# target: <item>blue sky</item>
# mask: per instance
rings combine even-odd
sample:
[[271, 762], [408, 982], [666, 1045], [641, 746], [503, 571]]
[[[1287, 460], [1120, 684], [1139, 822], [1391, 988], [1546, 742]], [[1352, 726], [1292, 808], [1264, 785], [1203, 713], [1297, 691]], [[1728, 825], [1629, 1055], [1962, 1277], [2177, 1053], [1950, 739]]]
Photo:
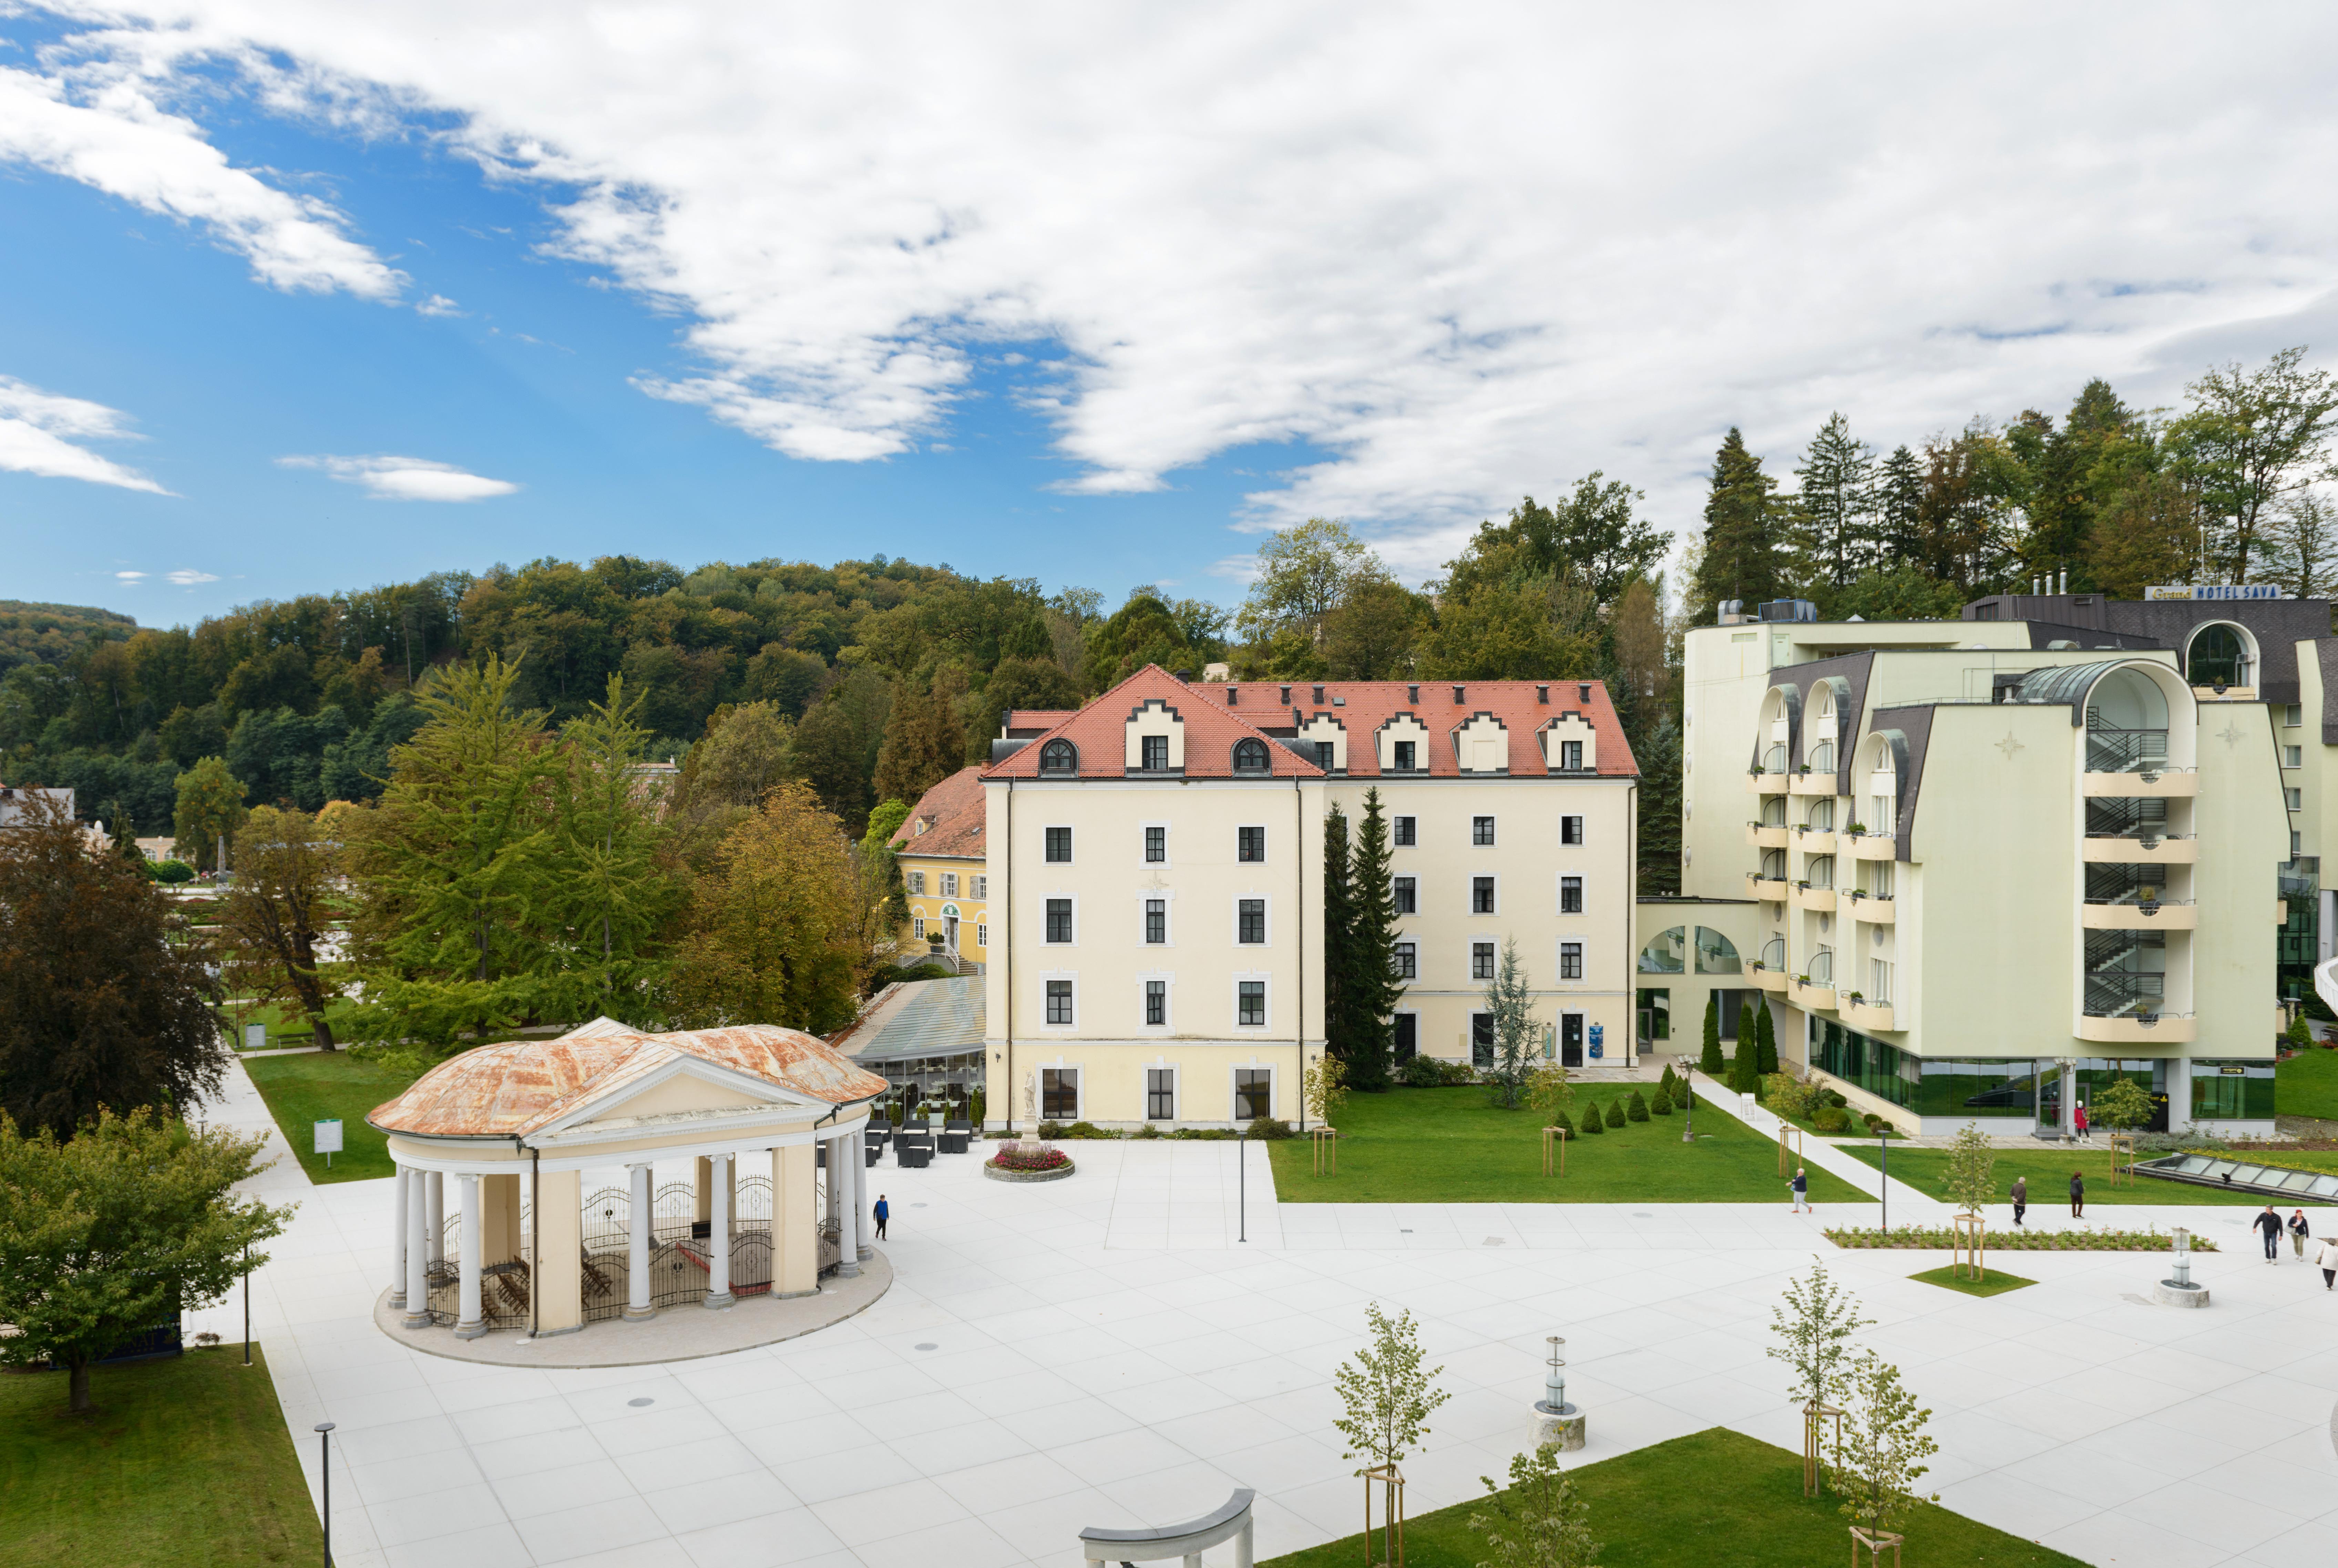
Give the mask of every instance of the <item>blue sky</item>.
[[1262, 530], [1313, 514], [1344, 517], [1410, 582], [1429, 577], [1476, 521], [1596, 468], [1641, 487], [1659, 524], [1693, 532], [1712, 449], [1733, 424], [1790, 484], [1794, 452], [1835, 408], [1879, 448], [2068, 399], [2097, 374], [2137, 405], [2171, 404], [2206, 361], [2327, 338], [2338, 317], [2338, 210], [2313, 196], [2337, 147], [2338, 24], [2313, 7], [2264, 7], [2242, 21], [2146, 4], [2120, 32], [2009, 4], [1822, 28], [1824, 7], [1714, 15], [1688, 34], [1656, 15], [1501, 5], [1433, 18], [1398, 3], [966, 13], [756, 12], [696, 0], [643, 9], [310, 0], [62, 0], [0, 19], [0, 596], [108, 605], [160, 624], [247, 602], [536, 558], [632, 552], [676, 561], [888, 554], [1120, 594], [1144, 581], [1233, 603]]

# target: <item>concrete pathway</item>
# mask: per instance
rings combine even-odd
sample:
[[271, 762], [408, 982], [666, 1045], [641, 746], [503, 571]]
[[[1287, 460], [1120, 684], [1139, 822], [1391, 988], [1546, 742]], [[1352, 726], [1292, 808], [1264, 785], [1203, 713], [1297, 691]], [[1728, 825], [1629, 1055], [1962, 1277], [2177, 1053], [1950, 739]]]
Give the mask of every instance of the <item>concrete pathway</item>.
[[[973, 1156], [871, 1172], [892, 1202], [893, 1289], [865, 1314], [804, 1339], [704, 1360], [592, 1372], [479, 1367], [419, 1354], [369, 1319], [388, 1265], [388, 1181], [306, 1188], [294, 1226], [254, 1282], [255, 1320], [313, 1488], [318, 1419], [336, 1420], [335, 1552], [351, 1568], [624, 1564], [624, 1568], [909, 1568], [1073, 1564], [1082, 1525], [1168, 1523], [1255, 1486], [1262, 1558], [1352, 1532], [1361, 1499], [1332, 1429], [1331, 1371], [1361, 1344], [1367, 1302], [1411, 1309], [1451, 1399], [1407, 1474], [1415, 1514], [1469, 1499], [1528, 1440], [1545, 1334], [1568, 1338], [1571, 1394], [1589, 1410], [1588, 1462], [1720, 1424], [1792, 1448], [1799, 1440], [1769, 1345], [1770, 1309], [1786, 1279], [1820, 1253], [1878, 1321], [1864, 1338], [1901, 1365], [1943, 1446], [1929, 1479], [1952, 1508], [2097, 1563], [2322, 1568], [2337, 1536], [2338, 1302], [2310, 1267], [2264, 1265], [2249, 1244], [2245, 1209], [2119, 1209], [2117, 1222], [2193, 1223], [2229, 1250], [2197, 1260], [2217, 1304], [2203, 1313], [2147, 1306], [2156, 1259], [2130, 1254], [2005, 1254], [2037, 1287], [1983, 1302], [1905, 1279], [1945, 1255], [1835, 1251], [1816, 1227], [1871, 1212], [1844, 1205], [1801, 1218], [1777, 1205], [1279, 1205], [1262, 1150], [1250, 1151], [1248, 1204], [1236, 1198], [1238, 1144], [1095, 1142], [1079, 1148], [1080, 1175], [1066, 1182], [1015, 1187], [981, 1180]], [[228, 1333], [233, 1301], [193, 1318]]]

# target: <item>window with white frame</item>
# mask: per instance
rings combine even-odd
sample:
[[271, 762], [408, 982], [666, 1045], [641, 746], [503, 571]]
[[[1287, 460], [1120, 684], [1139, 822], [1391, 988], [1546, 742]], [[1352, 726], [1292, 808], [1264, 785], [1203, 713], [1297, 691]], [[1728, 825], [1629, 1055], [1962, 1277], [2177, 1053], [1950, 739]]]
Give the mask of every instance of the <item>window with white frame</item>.
[[1408, 876], [1400, 876], [1392, 879], [1392, 893], [1396, 914], [1404, 915], [1418, 914], [1417, 878]]
[[1410, 941], [1399, 941], [1393, 945], [1392, 972], [1396, 977], [1410, 980], [1418, 978], [1417, 944]]
[[908, 890], [913, 895], [924, 895], [927, 890], [927, 874], [920, 869], [908, 873]]
[[1147, 735], [1140, 738], [1140, 769], [1145, 771], [1163, 771], [1169, 767], [1169, 749], [1168, 737], [1164, 735]]
[[1164, 898], [1148, 898], [1144, 901], [1144, 942], [1147, 945], [1165, 945], [1168, 941], [1168, 901]]
[[2283, 750], [2283, 768], [2287, 769], [2302, 768], [2302, 746], [2284, 746]]
[[978, 900], [987, 899], [987, 876], [978, 874], [971, 877], [970, 897]]
[[1235, 1068], [1233, 1073], [1234, 1119], [1239, 1122], [1249, 1122], [1272, 1115], [1272, 1070], [1269, 1068]]
[[1262, 826], [1243, 826], [1237, 828], [1237, 861], [1246, 863], [1263, 863], [1266, 858], [1266, 828]]
[[1052, 1121], [1076, 1121], [1080, 1117], [1079, 1096], [1079, 1070], [1076, 1068], [1044, 1068], [1040, 1070], [1043, 1119]]
[[1871, 797], [1871, 804], [1867, 820], [1863, 825], [1871, 834], [1890, 835], [1896, 831], [1896, 805], [1894, 798], [1890, 795], [1878, 794]]
[[1471, 943], [1471, 978], [1477, 981], [1495, 979], [1496, 946], [1491, 941], [1478, 941]]
[[1068, 1027], [1075, 1024], [1074, 982], [1069, 980], [1049, 980], [1045, 982], [1045, 1020], [1049, 1026]]
[[1577, 815], [1567, 815], [1560, 818], [1560, 842], [1564, 845], [1580, 845], [1585, 844], [1584, 818]]
[[1891, 861], [1863, 862], [1868, 892], [1878, 899], [1893, 897], [1896, 871], [1895, 863]]
[[987, 948], [987, 923], [977, 923], [975, 927], [975, 946]]
[[1560, 769], [1567, 771], [1579, 771], [1582, 768], [1582, 744], [1580, 740], [1564, 740], [1559, 745], [1560, 757], [1559, 761]]
[[917, 917], [912, 919], [913, 936], [918, 939], [922, 940], [926, 935], [926, 920], [922, 917]]
[[2287, 809], [2294, 812], [2303, 810], [2302, 788], [2285, 788], [2284, 791]]
[[1045, 858], [1047, 863], [1068, 864], [1072, 862], [1072, 829], [1069, 826], [1046, 827], [1045, 830]]
[[1563, 981], [1581, 981], [1584, 977], [1584, 944], [1576, 940], [1560, 943], [1559, 951], [1559, 979]]
[[1392, 843], [1400, 847], [1411, 847], [1417, 844], [1417, 818], [1408, 815], [1393, 817]]
[[1497, 878], [1492, 876], [1478, 876], [1471, 877], [1471, 909], [1473, 914], [1488, 915], [1498, 914]]
[[959, 877], [958, 873], [941, 873], [941, 895], [946, 897], [957, 897], [959, 890]]
[[1144, 828], [1144, 861], [1149, 864], [1163, 864], [1167, 861], [1166, 846], [1166, 825], [1148, 825]]
[[1560, 879], [1559, 913], [1564, 914], [1584, 914], [1583, 878], [1579, 876], [1563, 876]]
[[2284, 706], [2284, 727], [2300, 727], [2303, 722], [2303, 706], [2299, 703], [2291, 703]]
[[1471, 820], [1471, 843], [1478, 847], [1492, 847], [1496, 841], [1495, 818], [1491, 816], [1474, 816]]
[[1075, 939], [1075, 901], [1068, 897], [1051, 897], [1045, 901], [1045, 942], [1051, 944], [1071, 944]]
[[1870, 985], [1866, 1000], [1873, 1004], [1889, 1005], [1891, 1001], [1892, 963], [1880, 958], [1870, 960]]
[[1263, 1028], [1267, 1021], [1266, 983], [1262, 978], [1236, 981], [1236, 1026]]
[[1144, 1023], [1146, 1027], [1165, 1027], [1167, 1023], [1166, 980], [1150, 979], [1143, 982]]
[[1171, 1121], [1175, 1119], [1175, 1089], [1176, 1069], [1164, 1067], [1146, 1068], [1146, 1120], [1151, 1121]]
[[1237, 921], [1236, 942], [1242, 945], [1264, 945], [1267, 941], [1267, 904], [1265, 898], [1244, 898], [1237, 899]]

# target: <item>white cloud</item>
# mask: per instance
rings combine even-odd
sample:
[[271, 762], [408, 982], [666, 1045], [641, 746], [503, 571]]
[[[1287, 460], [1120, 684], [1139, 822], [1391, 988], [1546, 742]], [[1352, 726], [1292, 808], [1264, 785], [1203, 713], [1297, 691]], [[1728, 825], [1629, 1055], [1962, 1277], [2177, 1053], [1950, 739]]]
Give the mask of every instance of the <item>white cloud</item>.
[[462, 317], [465, 313], [458, 307], [457, 302], [444, 296], [433, 293], [415, 307], [418, 313], [427, 318]]
[[81, 47], [164, 84], [195, 59], [239, 62], [278, 110], [376, 129], [419, 113], [501, 181], [542, 181], [565, 253], [678, 317], [687, 364], [648, 368], [638, 381], [800, 458], [869, 460], [942, 435], [987, 357], [1034, 356], [1024, 406], [1053, 424], [1068, 490], [1144, 492], [1219, 453], [1262, 446], [1252, 524], [1331, 514], [1380, 526], [1400, 571], [1433, 568], [1469, 521], [1596, 466], [1645, 485], [1666, 522], [1692, 524], [1712, 447], [1734, 422], [1778, 471], [1832, 407], [1884, 445], [2037, 402], [2058, 407], [2097, 373], [2139, 404], [2172, 401], [2206, 346], [2245, 328], [2268, 342], [2338, 283], [2338, 206], [2311, 199], [2338, 150], [2338, 14], [2306, 6], [2213, 13], [2162, 1], [2129, 8], [2112, 30], [2086, 10], [2013, 5], [1877, 11], [1849, 29], [1833, 8], [1429, 7], [1389, 3], [969, 11], [743, 10], [706, 1], [616, 10], [424, 0], [389, 8], [304, 0], [122, 0], [104, 15], [146, 15]]
[[0, 160], [20, 161], [92, 186], [144, 210], [202, 226], [221, 245], [247, 258], [259, 279], [281, 289], [323, 292], [339, 289], [370, 299], [395, 299], [404, 279], [364, 245], [347, 237], [343, 217], [320, 199], [287, 193], [230, 164], [193, 121], [163, 109], [153, 82], [135, 72], [130, 58], [108, 57], [47, 74], [0, 67]]
[[48, 393], [14, 377], [0, 375], [0, 469], [46, 476], [70, 478], [161, 495], [172, 494], [148, 476], [80, 446], [78, 440], [132, 438], [125, 415], [93, 401]]
[[218, 574], [192, 569], [182, 568], [172, 570], [165, 574], [166, 580], [175, 585], [185, 587], [219, 581]]
[[127, 583], [133, 583], [146, 577], [149, 574], [142, 571], [131, 570], [121, 570], [113, 573], [116, 579]]
[[277, 460], [281, 466], [321, 470], [339, 481], [363, 485], [372, 499], [406, 501], [470, 502], [515, 493], [521, 487], [515, 483], [477, 475], [456, 466], [426, 459], [390, 456], [285, 456]]

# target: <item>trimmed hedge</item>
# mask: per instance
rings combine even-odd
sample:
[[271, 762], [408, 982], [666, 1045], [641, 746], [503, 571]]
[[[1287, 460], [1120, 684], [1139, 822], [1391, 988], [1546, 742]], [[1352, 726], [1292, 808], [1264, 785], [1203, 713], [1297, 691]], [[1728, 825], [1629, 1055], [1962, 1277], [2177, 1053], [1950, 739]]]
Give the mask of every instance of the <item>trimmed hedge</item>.
[[[2152, 1252], [2172, 1252], [2173, 1238], [2165, 1232], [2098, 1230], [2048, 1231], [2017, 1229], [2001, 1230], [1992, 1228], [1986, 1234], [1986, 1248], [1994, 1250], [2109, 1250]], [[1822, 1233], [1845, 1250], [1910, 1249], [1952, 1250], [1958, 1244], [1956, 1233], [1950, 1229], [1905, 1226], [1886, 1232], [1828, 1229]], [[2195, 1234], [2192, 1250], [2209, 1252], [2220, 1250], [2213, 1240]]]

